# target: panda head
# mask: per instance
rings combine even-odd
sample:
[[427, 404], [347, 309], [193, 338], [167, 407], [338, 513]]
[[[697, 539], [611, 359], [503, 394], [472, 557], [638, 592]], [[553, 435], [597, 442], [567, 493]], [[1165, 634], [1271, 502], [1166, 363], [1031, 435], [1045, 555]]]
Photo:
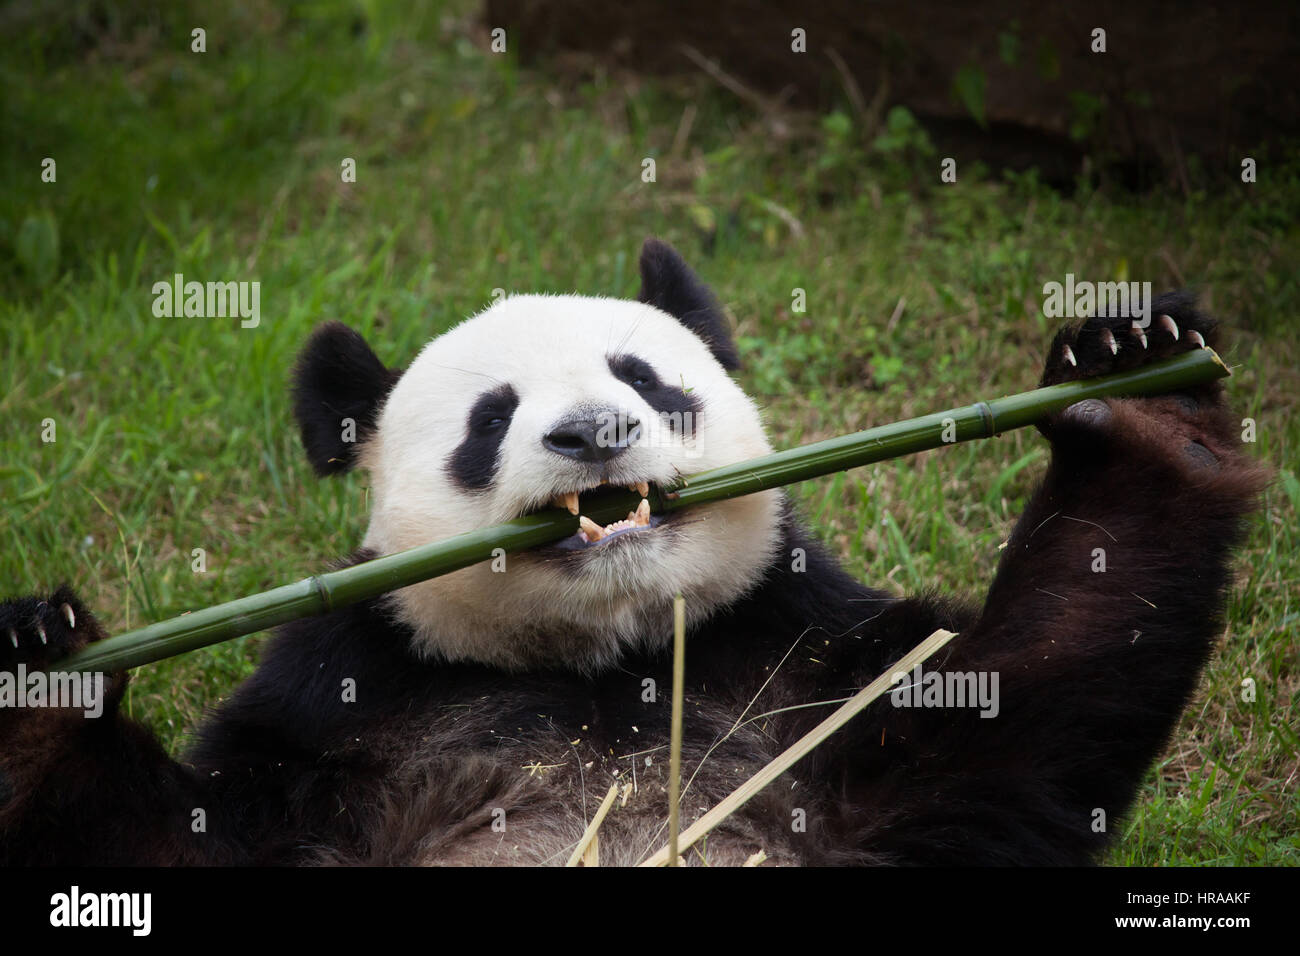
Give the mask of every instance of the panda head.
[[[727, 375], [739, 362], [719, 303], [668, 244], [649, 239], [641, 253], [642, 288], [637, 301], [565, 295], [508, 296], [428, 343], [405, 371], [387, 370], [357, 333], [336, 322], [318, 328], [302, 353], [295, 375], [295, 407], [308, 457], [319, 474], [337, 473], [358, 465], [370, 472], [371, 518], [364, 545], [384, 555], [509, 520], [547, 505], [589, 501], [613, 488], [672, 484], [678, 477], [770, 452], [757, 407]], [[486, 562], [393, 592], [392, 611], [414, 630], [417, 653], [449, 660], [472, 660], [510, 668], [557, 666], [595, 669], [615, 661], [623, 649], [670, 641], [672, 596], [684, 594], [689, 624], [707, 617], [751, 589], [776, 556], [781, 505], [779, 492], [767, 492], [662, 515], [640, 513], [606, 527], [592, 527], [554, 545], [508, 555], [503, 572]]]

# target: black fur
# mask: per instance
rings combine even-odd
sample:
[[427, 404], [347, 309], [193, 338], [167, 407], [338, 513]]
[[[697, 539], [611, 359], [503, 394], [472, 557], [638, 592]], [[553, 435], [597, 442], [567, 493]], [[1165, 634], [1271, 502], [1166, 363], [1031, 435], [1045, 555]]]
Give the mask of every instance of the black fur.
[[[903, 864], [1079, 864], [1092, 861], [1108, 842], [1191, 694], [1222, 626], [1230, 556], [1266, 476], [1241, 453], [1235, 422], [1215, 385], [1188, 396], [1083, 403], [1044, 423], [1053, 447], [1047, 475], [1011, 535], [982, 608], [933, 596], [897, 599], [856, 582], [787, 514], [778, 558], [752, 593], [695, 630], [689, 640], [683, 761], [691, 811], [718, 801], [937, 627], [960, 632], [925, 668], [1000, 674], [1000, 713], [986, 720], [973, 708], [896, 708], [886, 694], [711, 835], [708, 850], [734, 862], [759, 849], [780, 862]], [[670, 654], [631, 651], [612, 669], [590, 677], [562, 670], [513, 675], [482, 666], [430, 663], [411, 656], [408, 633], [376, 600], [280, 628], [256, 673], [206, 720], [184, 762], [170, 761], [149, 733], [115, 712], [93, 722], [61, 711], [0, 711], [0, 770], [11, 794], [0, 808], [0, 863], [540, 862], [531, 849], [638, 767], [640, 792], [658, 814], [669, 729]], [[0, 604], [0, 671], [20, 660], [47, 663], [102, 635], [85, 608], [65, 590], [42, 602], [29, 598]], [[632, 811], [617, 810], [601, 826], [601, 846], [655, 850]], [[1065, 343], [1092, 359], [1089, 324], [1054, 341], [1046, 381], [1084, 374], [1058, 360]], [[1189, 347], [1187, 329], [1216, 342], [1213, 325], [1189, 309], [1179, 310], [1182, 341], [1145, 352]], [[65, 628], [56, 612], [63, 600], [75, 605], [77, 630]], [[207, 811], [207, 831], [192, 832], [194, 808]], [[508, 840], [490, 829], [499, 812], [509, 821]], [[1106, 549], [1106, 573], [1092, 570], [1096, 547]], [[343, 701], [343, 680], [356, 681], [356, 702]], [[647, 677], [662, 689], [655, 702], [643, 696]], [[3, 639], [11, 626], [20, 639], [17, 652]], [[38, 643], [34, 624], [43, 621], [48, 643]], [[120, 674], [112, 684], [115, 703], [126, 683]], [[801, 811], [807, 829], [790, 827]]]
[[454, 481], [469, 490], [482, 490], [490, 485], [498, 467], [500, 446], [508, 431], [511, 419], [519, 401], [516, 392], [507, 384], [481, 394], [467, 417], [465, 437], [455, 450], [447, 466], [448, 473]]
[[701, 403], [689, 389], [689, 384], [664, 382], [647, 362], [635, 356], [623, 354], [609, 357], [608, 362], [612, 375], [632, 386], [651, 408], [660, 413], [673, 430], [683, 432], [689, 437], [694, 431], [696, 419], [700, 412]]
[[645, 240], [640, 256], [641, 286], [637, 299], [671, 314], [706, 343], [719, 363], [728, 370], [738, 369], [741, 365], [725, 314], [712, 290], [697, 277], [672, 246], [655, 238]]
[[[339, 322], [328, 322], [317, 328], [301, 352], [293, 377], [294, 410], [307, 456], [317, 474], [323, 476], [347, 471], [355, 465], [357, 448], [374, 430], [382, 404], [402, 372], [385, 368], [359, 333]], [[355, 441], [345, 441], [345, 422], [350, 418], [355, 424]]]

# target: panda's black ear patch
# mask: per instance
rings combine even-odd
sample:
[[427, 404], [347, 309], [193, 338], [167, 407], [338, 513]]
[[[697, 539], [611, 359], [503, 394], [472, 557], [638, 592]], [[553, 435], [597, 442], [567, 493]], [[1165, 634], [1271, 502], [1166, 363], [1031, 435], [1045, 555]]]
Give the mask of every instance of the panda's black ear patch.
[[740, 367], [739, 354], [733, 341], [725, 314], [715, 295], [695, 274], [670, 244], [650, 237], [643, 245], [640, 256], [641, 288], [636, 299], [671, 314], [706, 343], [719, 363], [729, 371]]
[[344, 472], [354, 467], [359, 446], [374, 430], [380, 408], [402, 372], [385, 367], [358, 332], [339, 322], [327, 322], [316, 329], [300, 353], [293, 375], [294, 410], [307, 456], [317, 474], [323, 476]]

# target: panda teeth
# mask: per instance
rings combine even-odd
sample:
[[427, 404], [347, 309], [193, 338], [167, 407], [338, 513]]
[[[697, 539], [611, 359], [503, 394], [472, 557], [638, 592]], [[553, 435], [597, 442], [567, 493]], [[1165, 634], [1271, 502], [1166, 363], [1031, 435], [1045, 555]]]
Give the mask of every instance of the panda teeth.
[[634, 512], [629, 512], [628, 517], [602, 527], [586, 515], [579, 515], [579, 536], [585, 543], [595, 543], [614, 533], [634, 528], [648, 527], [650, 522], [650, 505], [648, 499], [643, 498]]
[[644, 503], [644, 499], [648, 498], [649, 492], [649, 484], [645, 481], [637, 482], [635, 487], [637, 492], [641, 495]]
[[551, 500], [554, 507], [567, 509], [570, 513], [576, 516], [580, 514], [579, 503], [579, 497], [577, 492], [570, 492], [557, 495]]

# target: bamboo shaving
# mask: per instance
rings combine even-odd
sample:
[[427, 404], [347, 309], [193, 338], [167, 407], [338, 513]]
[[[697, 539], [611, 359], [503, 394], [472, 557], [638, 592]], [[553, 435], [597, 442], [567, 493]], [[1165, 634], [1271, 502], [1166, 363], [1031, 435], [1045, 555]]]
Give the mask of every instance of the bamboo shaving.
[[[594, 847], [596, 842], [597, 831], [614, 802], [619, 790], [618, 784], [613, 784], [609, 789], [595, 815], [587, 826], [578, 844], [566, 864], [567, 867], [576, 867], [580, 861], [587, 865], [598, 865], [598, 863], [587, 864], [585, 855], [589, 846]], [[593, 859], [597, 859], [598, 850], [593, 850]]]

